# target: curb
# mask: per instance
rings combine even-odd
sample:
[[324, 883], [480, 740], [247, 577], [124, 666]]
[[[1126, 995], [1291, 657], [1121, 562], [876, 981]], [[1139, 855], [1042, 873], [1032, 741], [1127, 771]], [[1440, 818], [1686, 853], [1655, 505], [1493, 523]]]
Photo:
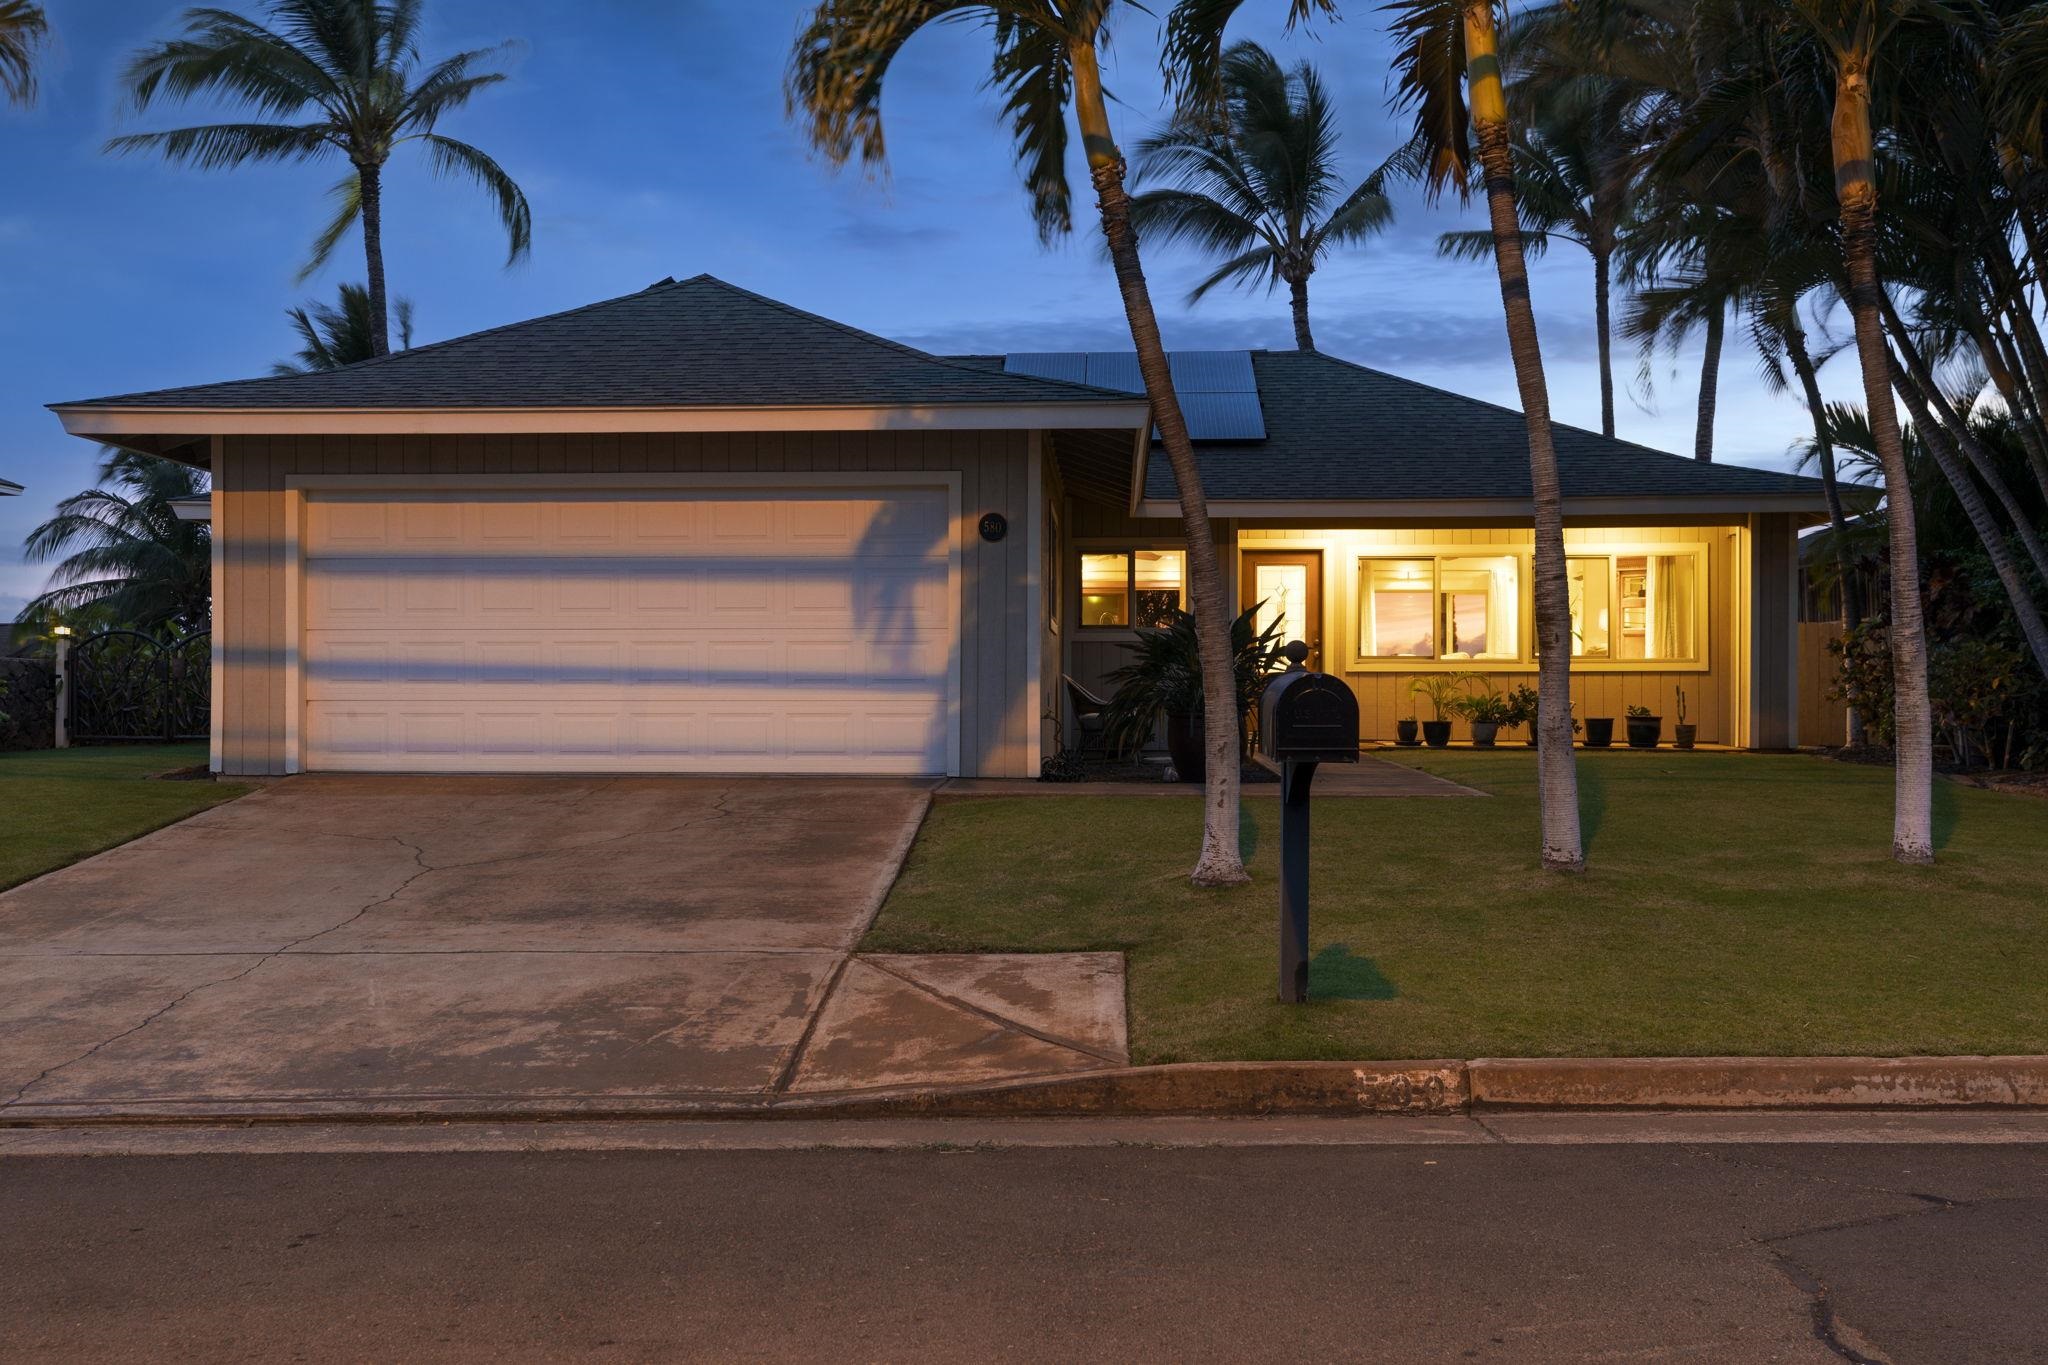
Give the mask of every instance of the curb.
[[335, 1123], [480, 1123], [682, 1119], [792, 1119], [1311, 1115], [1455, 1115], [1493, 1111], [1672, 1111], [2048, 1109], [2048, 1055], [2007, 1057], [1478, 1059], [1469, 1061], [1192, 1063], [1133, 1067], [963, 1086], [802, 1095], [586, 1096], [269, 1101], [175, 1101], [150, 1104], [20, 1105], [0, 1111], [0, 1129], [55, 1126]]

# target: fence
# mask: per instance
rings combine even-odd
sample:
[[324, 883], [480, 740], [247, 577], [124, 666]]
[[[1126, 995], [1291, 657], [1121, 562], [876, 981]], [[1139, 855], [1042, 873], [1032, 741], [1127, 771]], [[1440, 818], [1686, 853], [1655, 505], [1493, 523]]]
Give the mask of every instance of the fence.
[[79, 743], [144, 742], [166, 743], [206, 739], [210, 724], [210, 632], [161, 637], [130, 630], [110, 630], [77, 640], [60, 659], [63, 742]]
[[54, 665], [50, 659], [35, 657], [0, 657], [0, 751], [47, 748], [55, 743], [55, 709], [56, 689]]
[[1839, 621], [1801, 621], [1798, 627], [1798, 695], [1799, 713], [1798, 740], [1803, 745], [1839, 746], [1847, 740], [1847, 709], [1844, 703], [1828, 696], [1836, 681], [1837, 661], [1828, 649], [1830, 643], [1840, 638], [1842, 631]]

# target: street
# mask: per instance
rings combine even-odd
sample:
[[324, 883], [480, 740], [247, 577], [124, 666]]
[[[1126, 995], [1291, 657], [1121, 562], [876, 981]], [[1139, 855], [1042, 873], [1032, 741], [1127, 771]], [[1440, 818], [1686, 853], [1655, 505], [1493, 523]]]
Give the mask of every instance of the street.
[[[1305, 1121], [1293, 1128], [1240, 1126], [894, 1125], [879, 1150], [805, 1145], [862, 1141], [857, 1125], [625, 1125], [467, 1140], [448, 1129], [225, 1138], [192, 1133], [50, 1142], [31, 1132], [0, 1133], [0, 1352], [10, 1359], [139, 1360], [594, 1358], [647, 1359], [1608, 1360], [1990, 1362], [2048, 1361], [2048, 1146], [2023, 1142], [1737, 1141], [1701, 1125], [1695, 1141], [1503, 1140], [1455, 1121]], [[61, 1155], [155, 1147], [162, 1155]]]

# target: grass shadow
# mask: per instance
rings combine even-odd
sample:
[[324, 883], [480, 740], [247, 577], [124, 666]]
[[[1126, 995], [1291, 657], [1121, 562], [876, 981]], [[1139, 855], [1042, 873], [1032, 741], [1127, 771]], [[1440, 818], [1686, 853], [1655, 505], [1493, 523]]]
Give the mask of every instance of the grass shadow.
[[1248, 865], [1253, 861], [1259, 848], [1260, 834], [1258, 823], [1254, 817], [1252, 800], [1241, 798], [1239, 805], [1239, 828], [1240, 854], [1244, 863]]
[[1960, 823], [1961, 809], [1957, 782], [1937, 776], [1932, 785], [1932, 836], [1934, 847], [1938, 851], [1947, 847]]
[[1599, 761], [1589, 762], [1582, 751], [1576, 758], [1575, 766], [1578, 791], [1582, 844], [1585, 851], [1590, 852], [1604, 823], [1607, 810], [1607, 786], [1605, 768]]
[[1327, 945], [1310, 960], [1309, 989], [1311, 999], [1384, 1001], [1398, 998], [1398, 989], [1380, 971], [1373, 959], [1354, 956], [1344, 943]]

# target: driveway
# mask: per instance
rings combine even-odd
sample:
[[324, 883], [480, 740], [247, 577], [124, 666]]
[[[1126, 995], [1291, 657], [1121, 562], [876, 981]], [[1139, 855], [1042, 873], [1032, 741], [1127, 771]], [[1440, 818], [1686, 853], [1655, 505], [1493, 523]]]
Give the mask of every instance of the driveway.
[[[929, 782], [732, 778], [443, 778], [298, 777], [0, 895], [0, 1119], [35, 1115], [622, 1109], [1059, 1071], [1115, 1065], [1123, 1051], [1121, 962], [1083, 953], [1022, 968], [1012, 960], [848, 958], [893, 881], [930, 799]], [[1051, 1003], [1065, 996], [1088, 1003], [1078, 1022]]]

